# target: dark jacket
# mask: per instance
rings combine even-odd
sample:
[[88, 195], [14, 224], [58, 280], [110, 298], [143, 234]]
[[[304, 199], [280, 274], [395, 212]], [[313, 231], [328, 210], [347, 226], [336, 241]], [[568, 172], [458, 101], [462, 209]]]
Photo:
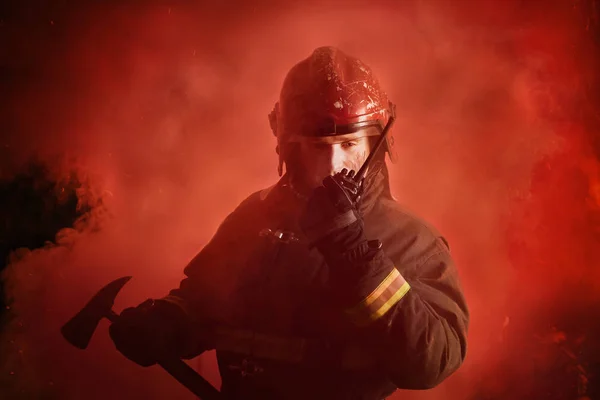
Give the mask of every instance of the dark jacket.
[[[367, 238], [382, 240], [384, 256], [372, 261], [360, 286], [344, 286], [342, 277], [333, 276], [318, 249], [309, 248], [297, 222], [304, 204], [285, 182], [285, 178], [272, 188], [252, 194], [226, 218], [213, 238], [185, 269], [186, 278], [166, 299], [182, 307], [200, 328], [191, 334], [202, 342], [201, 350], [216, 348], [222, 383], [222, 392], [233, 399], [383, 399], [397, 388], [426, 389], [434, 387], [459, 368], [465, 357], [468, 320], [468, 310], [460, 287], [458, 275], [446, 241], [430, 226], [398, 205], [389, 195], [387, 180], [372, 185], [360, 208]], [[362, 298], [381, 287], [382, 278], [395, 267], [411, 288], [375, 321], [358, 326], [344, 313], [339, 298]], [[190, 349], [190, 357], [199, 352]]]

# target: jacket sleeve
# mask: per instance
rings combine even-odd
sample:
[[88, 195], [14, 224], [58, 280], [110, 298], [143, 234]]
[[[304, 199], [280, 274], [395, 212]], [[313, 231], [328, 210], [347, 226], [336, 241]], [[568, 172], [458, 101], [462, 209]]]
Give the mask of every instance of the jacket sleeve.
[[394, 243], [389, 244], [391, 257], [381, 251], [362, 270], [366, 272], [344, 288], [353, 293], [354, 301], [345, 310], [346, 315], [357, 325], [369, 344], [378, 354], [391, 380], [400, 389], [428, 389], [436, 386], [460, 367], [466, 355], [469, 314], [459, 281], [458, 274], [445, 239], [426, 229], [422, 230], [406, 244], [401, 246], [403, 251], [393, 251]]
[[205, 246], [188, 264], [184, 269], [185, 278], [180, 282], [179, 287], [172, 290], [164, 297], [158, 300], [171, 306], [173, 313], [182, 316], [177, 335], [181, 349], [180, 355], [184, 358], [192, 358], [213, 347], [210, 332], [211, 327], [224, 322], [231, 318], [227, 313], [233, 309], [229, 305], [235, 280], [234, 266], [229, 265], [231, 257], [227, 257], [227, 253], [234, 249], [239, 236], [240, 221], [239, 221], [239, 206], [221, 224], [212, 238]]
[[179, 287], [170, 291], [168, 295], [162, 299], [178, 306], [191, 318], [199, 322], [206, 321], [212, 321], [225, 318], [223, 313], [226, 309], [225, 305], [234, 282], [229, 266], [224, 264], [229, 258], [225, 254], [235, 247], [237, 229], [236, 212], [234, 211], [223, 221], [210, 241], [205, 246], [188, 264], [184, 269], [185, 278], [181, 281]]

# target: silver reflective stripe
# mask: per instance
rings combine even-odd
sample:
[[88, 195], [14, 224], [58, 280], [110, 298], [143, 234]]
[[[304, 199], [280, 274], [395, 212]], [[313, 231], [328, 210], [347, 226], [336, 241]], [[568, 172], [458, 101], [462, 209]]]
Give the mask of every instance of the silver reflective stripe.
[[[269, 360], [290, 363], [302, 363], [305, 359], [309, 343], [307, 339], [296, 337], [284, 337], [264, 334], [248, 330], [219, 327], [214, 330], [212, 339], [215, 351], [226, 351]], [[375, 365], [375, 358], [371, 352], [364, 348], [356, 346], [348, 346], [342, 353], [340, 362], [342, 368], [351, 370], [367, 368]]]
[[279, 361], [295, 362], [299, 362], [303, 360], [306, 349], [306, 340], [301, 338], [291, 337], [280, 337], [263, 334], [248, 330], [241, 330], [225, 328], [216, 328], [214, 340], [215, 350], [229, 351], [247, 355]]

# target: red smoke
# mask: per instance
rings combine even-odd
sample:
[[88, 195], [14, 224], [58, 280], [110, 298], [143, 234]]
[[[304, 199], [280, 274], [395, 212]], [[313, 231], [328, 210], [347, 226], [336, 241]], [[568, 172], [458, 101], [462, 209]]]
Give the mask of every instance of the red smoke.
[[[212, 8], [174, 5], [98, 6], [62, 11], [35, 33], [6, 21], [6, 28], [15, 37], [10, 63], [32, 65], [38, 73], [15, 91], [10, 109], [17, 134], [6, 140], [16, 164], [34, 152], [51, 161], [56, 153], [65, 156], [55, 172], [60, 175], [71, 166], [89, 181], [94, 195], [103, 198], [105, 210], [94, 215], [100, 231], [65, 232], [63, 246], [34, 251], [9, 267], [6, 278], [17, 318], [2, 338], [11, 351], [2, 371], [31, 394], [54, 393], [61, 399], [148, 398], [189, 399], [190, 395], [159, 368], [141, 369], [114, 351], [103, 323], [85, 353], [68, 346], [58, 330], [103, 284], [123, 275], [134, 275], [117, 300], [116, 310], [165, 294], [179, 283], [184, 265], [207, 242], [222, 219], [249, 194], [277, 180], [275, 144], [267, 119], [287, 69], [321, 45], [335, 45], [361, 58], [374, 69], [400, 113], [395, 133], [400, 162], [390, 168], [396, 198], [438, 226], [449, 240], [463, 280], [472, 313], [468, 359], [462, 369], [438, 389], [409, 394], [418, 399], [466, 399], [478, 393], [505, 393], [515, 369], [527, 374], [530, 368], [517, 361], [534, 333], [533, 322], [544, 309], [557, 314], [569, 311], [565, 298], [586, 306], [598, 302], [597, 241], [599, 230], [587, 218], [600, 212], [598, 164], [590, 146], [589, 104], [583, 97], [597, 64], [581, 12], [569, 1], [549, 3], [512, 1], [440, 2], [400, 2], [402, 6], [373, 2], [351, 5], [253, 6]], [[204, 356], [203, 373], [218, 384], [213, 355]]]

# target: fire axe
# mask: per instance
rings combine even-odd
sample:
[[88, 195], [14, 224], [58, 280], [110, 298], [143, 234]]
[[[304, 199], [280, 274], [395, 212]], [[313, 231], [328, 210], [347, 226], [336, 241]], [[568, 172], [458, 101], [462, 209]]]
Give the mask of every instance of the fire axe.
[[[106, 285], [84, 306], [82, 310], [78, 313], [61, 328], [61, 333], [68, 342], [79, 349], [86, 349], [101, 319], [106, 318], [113, 323], [120, 317], [112, 309], [116, 297], [121, 289], [131, 279], [130, 275], [118, 279]], [[192, 368], [179, 358], [161, 360], [158, 364], [184, 386], [199, 398], [203, 400], [224, 400], [223, 395]]]

